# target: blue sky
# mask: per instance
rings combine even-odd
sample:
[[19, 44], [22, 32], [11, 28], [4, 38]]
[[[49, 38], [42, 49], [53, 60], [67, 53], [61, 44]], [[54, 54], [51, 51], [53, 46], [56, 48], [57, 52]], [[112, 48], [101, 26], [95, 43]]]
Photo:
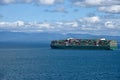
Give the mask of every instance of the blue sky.
[[77, 33], [84, 34], [103, 35], [107, 35], [120, 36], [120, 0], [0, 0], [0, 31], [20, 32], [43, 32], [60, 33], [65, 34], [70, 33], [79, 34]]

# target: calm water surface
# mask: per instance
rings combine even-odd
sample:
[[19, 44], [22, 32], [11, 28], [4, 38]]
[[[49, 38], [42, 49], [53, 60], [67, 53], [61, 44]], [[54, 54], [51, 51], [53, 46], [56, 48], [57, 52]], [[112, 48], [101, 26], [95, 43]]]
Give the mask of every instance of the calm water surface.
[[98, 50], [55, 50], [48, 48], [50, 47], [45, 47], [43, 48], [24, 48], [12, 49], [0, 49], [0, 80], [120, 80], [120, 50], [111, 51], [107, 51], [103, 50], [102, 51]]

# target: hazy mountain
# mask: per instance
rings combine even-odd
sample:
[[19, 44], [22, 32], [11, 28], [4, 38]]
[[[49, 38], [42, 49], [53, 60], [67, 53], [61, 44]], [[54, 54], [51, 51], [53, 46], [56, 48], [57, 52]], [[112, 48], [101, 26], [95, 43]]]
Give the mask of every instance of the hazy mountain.
[[72, 37], [73, 38], [81, 38], [88, 39], [86, 38], [92, 39], [96, 39], [97, 37], [97, 39], [101, 38], [105, 37], [103, 38], [110, 39], [114, 39], [120, 42], [120, 36], [112, 36], [98, 35], [100, 36], [85, 34], [65, 34], [51, 33], [29, 33], [15, 32], [0, 32], [0, 42], [50, 42], [52, 40], [64, 39]]

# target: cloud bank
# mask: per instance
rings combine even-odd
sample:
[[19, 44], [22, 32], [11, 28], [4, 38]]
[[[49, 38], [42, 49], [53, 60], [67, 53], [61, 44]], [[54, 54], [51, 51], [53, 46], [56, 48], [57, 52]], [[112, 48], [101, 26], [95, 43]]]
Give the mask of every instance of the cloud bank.
[[73, 4], [77, 6], [87, 6], [85, 7], [89, 6], [87, 7], [92, 6], [107, 6], [116, 5], [120, 5], [120, 1], [118, 0], [72, 0]]
[[[103, 12], [114, 13], [120, 13], [120, 0], [66, 0], [71, 3], [75, 6], [84, 7], [98, 7], [98, 10]], [[24, 3], [29, 4], [31, 3], [39, 5], [52, 5], [60, 3], [64, 3], [62, 4], [64, 5], [65, 0], [0, 0], [0, 5], [14, 4], [18, 3], [16, 4], [20, 3]], [[56, 10], [58, 11], [62, 11], [64, 9], [62, 8], [60, 9]]]
[[120, 14], [120, 5], [114, 5], [110, 6], [104, 7], [99, 7], [99, 9], [97, 10], [104, 12], [112, 13], [116, 13]]
[[75, 20], [71, 21], [67, 21], [51, 22], [26, 22], [22, 21], [8, 22], [0, 22], [0, 30], [3, 31], [19, 32], [50, 32], [54, 33], [54, 32], [65, 34], [72, 33], [76, 34], [77, 33], [82, 34], [86, 34], [101, 35], [111, 35], [115, 36], [116, 35], [120, 36], [119, 33], [120, 35], [120, 23], [119, 21], [120, 19], [104, 19], [97, 16], [91, 16], [93, 17], [88, 17], [82, 18]]
[[98, 10], [103, 12], [114, 13], [120, 13], [120, 0], [72, 0], [72, 1], [75, 6], [86, 7], [98, 7]]
[[0, 4], [2, 5], [9, 4], [22, 3], [32, 3], [39, 4], [48, 5], [52, 5], [56, 3], [62, 3], [64, 1], [62, 0], [0, 0]]

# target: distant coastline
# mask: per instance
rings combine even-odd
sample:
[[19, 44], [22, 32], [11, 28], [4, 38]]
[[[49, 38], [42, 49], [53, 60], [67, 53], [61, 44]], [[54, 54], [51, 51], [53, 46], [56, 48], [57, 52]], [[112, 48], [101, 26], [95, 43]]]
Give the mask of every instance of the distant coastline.
[[0, 42], [0, 49], [5, 48], [38, 48], [45, 47], [49, 47], [49, 42], [44, 43], [40, 42]]

